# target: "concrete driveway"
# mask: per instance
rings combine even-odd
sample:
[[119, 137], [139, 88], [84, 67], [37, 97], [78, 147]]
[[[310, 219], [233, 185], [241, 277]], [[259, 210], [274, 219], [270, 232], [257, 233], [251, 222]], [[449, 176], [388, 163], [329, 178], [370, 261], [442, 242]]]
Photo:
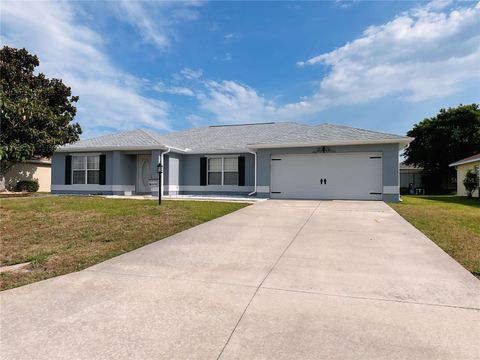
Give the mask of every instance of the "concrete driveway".
[[381, 202], [325, 201], [267, 201], [262, 202], [85, 270], [1, 293], [1, 341], [0, 356], [4, 359], [350, 359], [480, 359], [480, 282], [385, 204]]

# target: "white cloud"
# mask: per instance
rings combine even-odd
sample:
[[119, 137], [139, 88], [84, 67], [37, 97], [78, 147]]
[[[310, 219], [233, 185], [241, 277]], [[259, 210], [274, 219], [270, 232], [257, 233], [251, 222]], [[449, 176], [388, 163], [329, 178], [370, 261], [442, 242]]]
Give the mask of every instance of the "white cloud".
[[400, 94], [410, 101], [417, 101], [449, 95], [458, 91], [468, 82], [479, 81], [480, 71], [478, 65], [480, 61], [480, 4], [451, 10], [444, 13], [435, 11], [448, 5], [430, 3], [422, 8], [416, 8], [409, 13], [404, 13], [388, 23], [378, 26], [372, 26], [366, 29], [361, 37], [331, 52], [316, 56], [304, 62], [299, 62], [299, 66], [322, 64], [330, 67], [330, 72], [321, 82], [319, 89], [313, 98], [329, 98], [335, 103], [346, 103], [365, 102], [389, 95]]
[[237, 39], [241, 37], [239, 33], [237, 33], [231, 32], [233, 33], [228, 33], [223, 36], [225, 38], [223, 39], [230, 40]]
[[102, 36], [81, 23], [78, 13], [71, 3], [65, 2], [18, 2], [2, 1], [2, 45], [27, 48], [31, 53], [38, 55], [40, 62], [39, 70], [49, 76], [63, 79], [65, 83], [72, 88], [72, 94], [80, 96], [76, 121], [80, 122], [85, 131], [99, 126], [121, 130], [145, 126], [158, 129], [169, 129], [168, 117], [169, 105], [164, 101], [142, 95], [146, 81], [116, 68], [102, 50], [103, 44]]
[[221, 57], [216, 57], [218, 56], [213, 57], [213, 60], [218, 61], [228, 61], [232, 60], [232, 56], [231, 53], [228, 52], [226, 53]]
[[165, 50], [170, 44], [170, 34], [168, 33], [168, 29], [164, 28], [166, 24], [160, 21], [156, 21], [151, 17], [149, 12], [145, 8], [143, 3], [131, 1], [119, 1], [112, 4], [118, 7], [117, 13], [118, 18], [127, 22], [137, 29], [145, 42], [155, 45], [162, 50]]
[[160, 93], [165, 93], [177, 95], [188, 96], [195, 96], [195, 94], [193, 90], [187, 87], [183, 86], [169, 86], [162, 82], [158, 82], [158, 83], [152, 86], [152, 90], [156, 91]]
[[282, 105], [266, 98], [250, 87], [233, 81], [209, 82], [205, 89], [198, 97], [202, 109], [215, 115], [217, 121], [226, 122], [255, 121], [300, 119], [312, 116], [328, 108], [346, 104], [364, 103], [390, 96], [396, 96], [406, 101], [412, 102], [445, 97], [480, 82], [480, 4], [462, 3], [460, 7], [452, 8], [447, 1], [435, 1], [401, 14], [391, 21], [384, 24], [367, 28], [361, 36], [337, 49], [298, 63], [299, 67], [306, 67], [323, 65], [327, 67], [327, 75], [318, 81], [319, 85], [312, 95], [302, 98], [297, 102]]
[[129, 24], [138, 31], [144, 41], [153, 45], [162, 51], [166, 50], [171, 46], [172, 40], [177, 37], [172, 25], [180, 22], [197, 20], [198, 16], [197, 8], [202, 2], [164, 2], [160, 1], [144, 2], [123, 0], [113, 2], [111, 4], [116, 14], [118, 19], [123, 21]]
[[263, 97], [257, 94], [256, 90], [252, 88], [234, 81], [226, 81], [218, 82], [210, 80], [204, 83], [206, 89], [202, 92], [199, 92], [197, 96], [202, 110], [209, 112], [215, 115], [217, 121], [229, 123], [248, 122], [260, 122], [270, 119], [276, 115], [277, 110], [274, 104]]
[[359, 3], [359, 0], [335, 0], [334, 3], [335, 6], [342, 8], [348, 8]]
[[200, 116], [195, 114], [191, 114], [186, 117], [186, 118], [189, 123], [194, 127], [200, 127], [205, 125], [205, 119], [204, 119]]
[[454, 0], [433, 0], [423, 6], [420, 6], [416, 8], [414, 8], [414, 12], [415, 10], [422, 11], [436, 11], [441, 10], [447, 7], [454, 2], [452, 1]]
[[188, 68], [184, 68], [180, 71], [180, 75], [186, 79], [191, 80], [198, 79], [202, 77], [203, 75], [203, 70], [201, 69], [194, 69]]

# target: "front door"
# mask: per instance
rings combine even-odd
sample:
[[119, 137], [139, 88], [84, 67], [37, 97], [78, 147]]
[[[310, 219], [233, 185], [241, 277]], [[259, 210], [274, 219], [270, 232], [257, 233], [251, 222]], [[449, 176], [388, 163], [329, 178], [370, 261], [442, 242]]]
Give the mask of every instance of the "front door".
[[151, 156], [147, 155], [137, 155], [137, 176], [136, 189], [136, 193], [150, 193], [151, 191], [149, 184], [151, 177]]

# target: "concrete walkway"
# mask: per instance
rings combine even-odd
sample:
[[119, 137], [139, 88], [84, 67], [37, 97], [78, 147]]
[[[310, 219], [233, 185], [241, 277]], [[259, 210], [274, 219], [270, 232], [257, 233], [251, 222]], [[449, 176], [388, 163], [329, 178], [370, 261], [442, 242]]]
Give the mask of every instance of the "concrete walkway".
[[1, 339], [0, 358], [6, 359], [329, 359], [480, 359], [480, 282], [386, 205], [380, 202], [319, 201], [267, 201], [262, 202], [85, 270], [1, 293]]

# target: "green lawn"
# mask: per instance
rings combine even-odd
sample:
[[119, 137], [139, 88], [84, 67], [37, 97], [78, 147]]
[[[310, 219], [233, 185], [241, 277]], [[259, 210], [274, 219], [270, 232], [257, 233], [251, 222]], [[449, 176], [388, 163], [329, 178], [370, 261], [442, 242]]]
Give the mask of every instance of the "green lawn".
[[162, 206], [158, 206], [156, 201], [148, 200], [108, 199], [99, 197], [53, 196], [7, 199], [0, 199], [0, 225], [1, 229], [0, 246], [0, 265], [4, 266], [27, 262], [32, 262], [25, 271], [9, 272], [0, 274], [0, 289], [3, 290], [79, 270], [197, 225], [235, 211], [248, 205], [241, 203], [187, 201], [163, 201]]
[[403, 203], [389, 203], [397, 212], [421, 231], [473, 274], [480, 278], [480, 200], [453, 196], [402, 196]]

